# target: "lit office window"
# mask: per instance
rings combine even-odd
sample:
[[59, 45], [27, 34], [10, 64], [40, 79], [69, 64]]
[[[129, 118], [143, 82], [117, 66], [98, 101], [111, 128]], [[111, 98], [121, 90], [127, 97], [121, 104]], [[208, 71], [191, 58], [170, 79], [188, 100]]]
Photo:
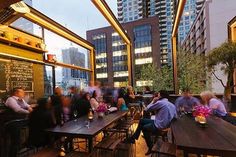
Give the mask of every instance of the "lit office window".
[[143, 58], [135, 59], [135, 64], [138, 65], [146, 64], [154, 62], [152, 61], [154, 60], [150, 57], [148, 58]]
[[127, 55], [127, 51], [119, 50], [121, 51], [113, 51], [113, 56], [115, 57], [116, 56], [120, 56]]
[[114, 72], [114, 77], [124, 77], [128, 76], [128, 71], [117, 71], [119, 72]]
[[97, 55], [96, 54], [96, 59], [106, 58], [107, 56], [107, 54], [105, 53], [101, 53]]
[[106, 73], [98, 73], [97, 75], [96, 73], [96, 78], [107, 78], [108, 76], [108, 74]]
[[124, 87], [128, 86], [128, 82], [114, 82], [114, 87]]
[[153, 85], [153, 81], [149, 81], [151, 80], [147, 81], [136, 81], [136, 85], [140, 87], [141, 86], [152, 86]]
[[96, 66], [97, 70], [99, 68], [103, 68], [107, 67], [107, 63], [97, 63]]
[[152, 51], [152, 47], [150, 46], [146, 46], [148, 47], [136, 48], [135, 49], [135, 54], [142, 53], [148, 53]]

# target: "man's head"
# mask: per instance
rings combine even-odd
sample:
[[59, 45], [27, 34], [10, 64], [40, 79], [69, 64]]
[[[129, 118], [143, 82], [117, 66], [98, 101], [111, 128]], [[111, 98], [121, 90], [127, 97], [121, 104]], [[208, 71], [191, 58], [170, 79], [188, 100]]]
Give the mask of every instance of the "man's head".
[[183, 92], [182, 95], [186, 97], [190, 97], [191, 95], [190, 89], [188, 88], [183, 88]]
[[159, 93], [159, 97], [160, 99], [167, 98], [168, 99], [169, 98], [169, 94], [168, 91], [164, 90], [160, 90]]
[[24, 98], [25, 94], [24, 90], [22, 89], [24, 88], [19, 87], [15, 87], [13, 90], [13, 96], [16, 96], [22, 99]]

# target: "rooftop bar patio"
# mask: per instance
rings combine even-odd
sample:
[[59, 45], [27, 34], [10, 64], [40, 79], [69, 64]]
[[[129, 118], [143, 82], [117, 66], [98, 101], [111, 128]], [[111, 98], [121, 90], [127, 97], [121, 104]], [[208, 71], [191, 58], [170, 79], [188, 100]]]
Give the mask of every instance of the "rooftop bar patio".
[[[163, 66], [171, 69], [171, 78], [168, 87], [154, 88], [154, 81], [140, 81], [142, 86], [137, 85], [136, 61], [134, 52], [136, 43], [118, 20], [105, 0], [91, 0], [91, 4], [112, 28], [117, 33], [112, 33], [111, 41], [119, 38], [118, 45], [125, 47], [127, 69], [127, 79], [119, 84], [109, 84], [110, 80], [102, 82], [103, 76], [98, 73], [101, 64], [102, 68], [108, 65], [96, 60], [104, 58], [102, 48], [96, 47], [97, 42], [91, 42], [85, 39], [54, 19], [49, 17], [38, 10], [22, 1], [16, 0], [0, 1], [0, 134], [0, 157], [55, 157], [59, 156], [76, 157], [142, 157], [146, 156], [157, 157], [171, 156], [176, 157], [236, 157], [236, 97], [235, 93], [236, 74], [234, 69], [232, 77], [228, 76], [229, 83], [221, 81], [225, 89], [225, 93], [219, 94], [204, 90], [192, 93], [190, 86], [182, 86], [179, 76], [183, 73], [178, 68], [179, 64], [178, 59], [179, 54], [178, 31], [179, 24], [186, 4], [186, 0], [179, 0], [176, 4], [174, 19], [171, 37], [172, 45], [172, 66]], [[235, 54], [236, 28], [236, 17], [227, 22], [228, 38], [231, 50]], [[30, 33], [13, 25], [23, 19], [37, 29]], [[207, 79], [208, 71], [204, 69], [204, 76], [197, 82], [204, 85], [208, 84]], [[93, 36], [93, 39], [103, 42], [104, 34], [97, 37]], [[164, 71], [157, 71], [154, 66], [155, 75], [162, 75]], [[72, 81], [66, 78], [68, 74], [76, 78]], [[142, 67], [141, 73], [149, 70]], [[164, 78], [164, 82], [169, 82], [168, 78]], [[67, 53], [72, 52], [72, 57]], [[118, 53], [124, 53], [122, 49]], [[102, 76], [100, 80], [98, 76]]]

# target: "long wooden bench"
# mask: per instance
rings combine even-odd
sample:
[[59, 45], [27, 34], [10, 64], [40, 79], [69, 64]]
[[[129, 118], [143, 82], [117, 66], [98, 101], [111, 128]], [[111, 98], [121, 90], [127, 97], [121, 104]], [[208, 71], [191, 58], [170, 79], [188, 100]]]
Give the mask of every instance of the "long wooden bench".
[[176, 145], [168, 142], [163, 142], [159, 148], [158, 143], [155, 143], [155, 144], [152, 149], [152, 156], [156, 154], [159, 156], [157, 157], [159, 157], [160, 154], [167, 155], [167, 156], [176, 157]]
[[112, 137], [108, 137], [104, 139], [94, 147], [95, 149], [96, 156], [99, 156], [99, 151], [104, 151], [108, 152], [107, 151], [112, 153], [112, 156], [114, 156], [116, 151], [117, 146], [121, 141], [121, 139]]

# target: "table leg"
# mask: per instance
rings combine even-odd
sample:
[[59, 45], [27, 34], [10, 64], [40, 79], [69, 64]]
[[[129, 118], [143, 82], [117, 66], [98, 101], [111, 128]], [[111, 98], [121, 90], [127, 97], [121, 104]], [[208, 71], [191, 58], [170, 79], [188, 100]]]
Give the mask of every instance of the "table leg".
[[88, 139], [88, 150], [90, 154], [93, 150], [93, 139], [94, 138], [90, 137]]
[[188, 152], [184, 151], [183, 152], [184, 157], [188, 157]]

